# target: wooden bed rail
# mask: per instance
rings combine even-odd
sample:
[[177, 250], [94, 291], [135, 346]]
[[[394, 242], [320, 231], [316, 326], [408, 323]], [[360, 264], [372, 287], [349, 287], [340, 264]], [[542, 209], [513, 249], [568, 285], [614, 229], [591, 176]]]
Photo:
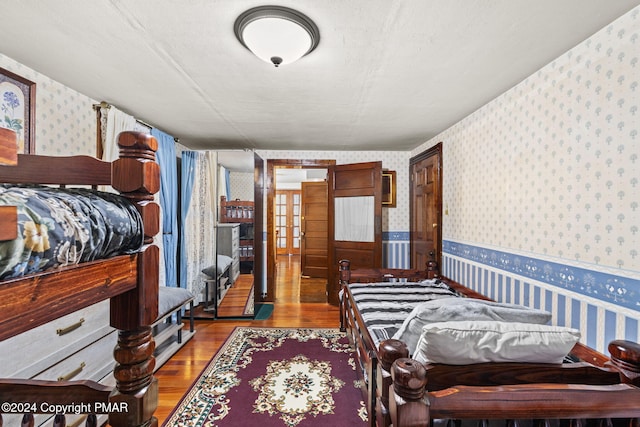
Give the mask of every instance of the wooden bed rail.
[[111, 185], [111, 163], [88, 156], [75, 156], [71, 157], [18, 154], [18, 167], [11, 171], [10, 168], [0, 168], [0, 182], [13, 184], [32, 183], [63, 186], [70, 185], [87, 185], [91, 186], [106, 185]]
[[[437, 391], [427, 392], [430, 374], [424, 365], [411, 359], [403, 358], [395, 361], [391, 368], [392, 384], [389, 389], [389, 405], [390, 421], [395, 427], [412, 426], [429, 426], [432, 419], [451, 419], [455, 420], [470, 419], [482, 420], [497, 419], [505, 420], [526, 419], [542, 420], [540, 425], [549, 425], [549, 419], [569, 419], [574, 421], [573, 425], [579, 425], [581, 419], [602, 419], [607, 420], [619, 418], [628, 419], [627, 426], [637, 426], [640, 419], [640, 388], [630, 383], [620, 383], [608, 385], [544, 383], [491, 386], [455, 386]], [[609, 349], [625, 360], [611, 359], [614, 365], [630, 366], [637, 372], [640, 366], [636, 364], [639, 346], [635, 343], [624, 341], [613, 341]], [[624, 350], [619, 352], [611, 348], [617, 346]]]
[[[422, 368], [416, 368], [415, 374], [411, 367], [412, 362], [421, 365], [428, 380], [424, 385], [424, 392], [434, 392], [436, 396], [452, 388], [479, 386], [492, 386], [546, 384], [564, 385], [569, 384], [582, 384], [587, 378], [589, 386], [614, 386], [624, 383], [640, 386], [640, 345], [633, 342], [620, 340], [612, 341], [609, 346], [611, 357], [604, 368], [583, 362], [556, 364], [524, 363], [485, 363], [459, 366], [436, 364], [423, 365], [408, 358], [408, 349], [402, 341], [391, 339], [381, 342], [378, 356], [380, 368], [378, 371], [377, 382], [380, 386], [377, 394], [376, 417], [380, 420], [386, 420], [381, 425], [388, 425], [392, 423], [388, 409], [392, 403], [392, 391], [395, 386], [397, 395], [402, 395], [404, 387], [393, 382], [394, 363], [409, 369], [412, 375], [422, 376]], [[405, 377], [400, 377], [401, 381], [405, 381]]]
[[358, 268], [351, 271], [351, 262], [348, 260], [339, 260], [339, 279], [341, 284], [352, 283], [364, 283], [383, 282], [396, 280], [417, 281], [436, 278], [438, 275], [438, 270], [435, 262], [430, 262], [425, 269], [404, 269], [382, 268]]

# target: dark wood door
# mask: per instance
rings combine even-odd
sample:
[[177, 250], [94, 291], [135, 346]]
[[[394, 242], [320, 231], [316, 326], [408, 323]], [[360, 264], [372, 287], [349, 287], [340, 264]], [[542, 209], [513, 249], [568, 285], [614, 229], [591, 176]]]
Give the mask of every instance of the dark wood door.
[[303, 276], [316, 278], [327, 278], [328, 262], [327, 250], [328, 240], [328, 219], [327, 196], [327, 182], [301, 182], [301, 247], [300, 251], [301, 255], [301, 273]]
[[329, 253], [328, 302], [332, 304], [339, 304], [338, 261], [342, 259], [350, 259], [352, 268], [381, 268], [382, 261], [382, 161], [365, 163], [338, 165], [332, 166], [329, 170], [329, 185], [328, 189], [329, 213]]
[[433, 148], [410, 160], [410, 213], [411, 221], [410, 236], [411, 268], [426, 269], [428, 261], [435, 260], [440, 267], [442, 239], [441, 232], [442, 217], [441, 186], [442, 181], [441, 176], [442, 171], [441, 164], [441, 143]]

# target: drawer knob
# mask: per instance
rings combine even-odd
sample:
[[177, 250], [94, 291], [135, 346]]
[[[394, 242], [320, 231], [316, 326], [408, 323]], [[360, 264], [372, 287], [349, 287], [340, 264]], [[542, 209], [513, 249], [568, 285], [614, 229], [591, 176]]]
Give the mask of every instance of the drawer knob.
[[81, 362], [80, 366], [72, 371], [68, 373], [65, 375], [58, 377], [57, 381], [65, 381], [69, 380], [79, 374], [83, 370], [86, 365], [85, 362]]
[[64, 328], [60, 328], [56, 330], [56, 333], [60, 336], [64, 335], [73, 331], [81, 327], [85, 320], [86, 319], [82, 318], [79, 321], [71, 325]]

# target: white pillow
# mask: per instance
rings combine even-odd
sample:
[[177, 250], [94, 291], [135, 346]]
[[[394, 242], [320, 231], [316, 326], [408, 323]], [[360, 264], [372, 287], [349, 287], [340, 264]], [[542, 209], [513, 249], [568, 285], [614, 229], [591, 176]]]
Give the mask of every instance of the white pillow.
[[580, 339], [580, 331], [571, 328], [515, 322], [477, 321], [457, 321], [455, 322], [441, 322], [429, 324], [423, 327], [423, 332], [418, 342], [414, 358], [420, 362], [459, 365], [492, 362], [562, 363], [563, 359]]
[[437, 322], [460, 321], [470, 320], [479, 321], [499, 321], [546, 324], [551, 320], [551, 313], [545, 311], [514, 304], [496, 302], [471, 298], [465, 298], [451, 297], [423, 302], [416, 306], [403, 323], [399, 330], [394, 334], [392, 338], [403, 340], [413, 354], [423, 327], [427, 324]]

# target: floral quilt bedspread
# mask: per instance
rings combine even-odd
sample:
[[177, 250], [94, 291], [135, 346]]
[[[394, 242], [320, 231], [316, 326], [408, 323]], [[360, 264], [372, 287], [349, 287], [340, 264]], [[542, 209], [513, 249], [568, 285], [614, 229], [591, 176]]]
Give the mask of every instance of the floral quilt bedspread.
[[0, 241], [0, 279], [12, 278], [50, 269], [135, 252], [141, 248], [143, 241], [143, 223], [140, 215], [131, 202], [120, 195], [87, 189], [67, 189], [38, 186], [19, 186], [0, 183], [0, 205], [18, 206], [18, 239], [7, 241]]

